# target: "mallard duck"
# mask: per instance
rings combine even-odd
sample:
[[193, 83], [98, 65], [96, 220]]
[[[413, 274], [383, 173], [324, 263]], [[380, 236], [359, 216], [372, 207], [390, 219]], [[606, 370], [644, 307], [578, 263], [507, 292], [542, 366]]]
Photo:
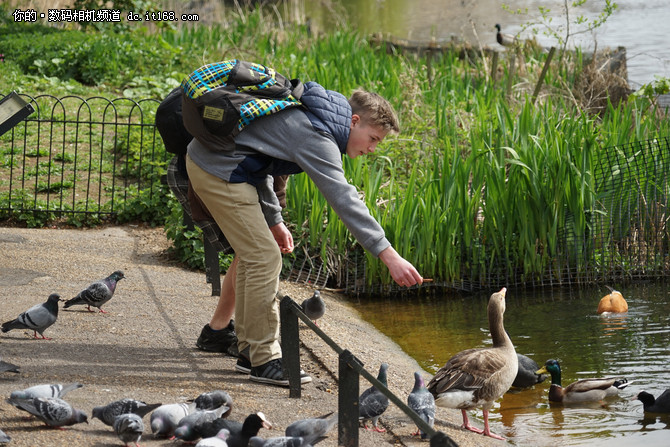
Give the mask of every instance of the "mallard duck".
[[524, 355], [517, 353], [518, 363], [518, 372], [512, 384], [512, 387], [519, 388], [529, 388], [537, 384], [542, 382], [547, 378], [547, 374], [537, 374], [537, 371], [540, 367], [535, 361]]
[[607, 286], [610, 290], [610, 294], [604, 296], [600, 301], [598, 306], [597, 313], [600, 314], [607, 312], [614, 313], [623, 313], [628, 311], [628, 305], [621, 293]]
[[495, 24], [495, 28], [497, 29], [496, 37], [496, 41], [501, 45], [506, 47], [515, 45], [519, 41], [515, 36], [508, 34], [501, 33], [501, 28], [500, 24]]
[[596, 378], [582, 379], [572, 383], [564, 388], [561, 385], [561, 371], [559, 361], [552, 359], [546, 361], [545, 366], [537, 371], [538, 374], [543, 374], [550, 373], [552, 382], [549, 391], [549, 401], [567, 403], [600, 401], [606, 397], [618, 394], [619, 390], [624, 388], [630, 383], [624, 378]]
[[[517, 373], [518, 361], [514, 347], [504, 328], [503, 317], [506, 305], [505, 301], [506, 287], [491, 295], [488, 305], [489, 327], [493, 343], [493, 347], [469, 349], [458, 353], [451, 357], [429, 382], [427, 388], [434, 395], [437, 406], [461, 409], [463, 420], [463, 428], [497, 439], [505, 439], [490, 432], [488, 417], [489, 411], [495, 400], [502, 396], [510, 387]], [[470, 425], [466, 411], [480, 406], [483, 408], [484, 431]]]
[[634, 399], [639, 400], [643, 403], [644, 412], [659, 413], [670, 413], [670, 389], [666, 389], [657, 399], [651, 394], [645, 391], [641, 391]]

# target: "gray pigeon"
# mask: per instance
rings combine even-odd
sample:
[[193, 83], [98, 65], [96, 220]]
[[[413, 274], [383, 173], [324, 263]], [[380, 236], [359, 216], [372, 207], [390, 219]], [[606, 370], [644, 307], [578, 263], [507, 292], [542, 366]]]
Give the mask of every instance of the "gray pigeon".
[[153, 435], [159, 436], [172, 437], [179, 422], [186, 416], [195, 411], [196, 403], [176, 403], [174, 404], [170, 404], [162, 405], [153, 411], [150, 418], [150, 424]]
[[[368, 431], [367, 421], [372, 421], [373, 425], [373, 430], [379, 432], [386, 432], [384, 428], [378, 427], [378, 418], [385, 412], [388, 407], [389, 403], [388, 397], [379, 391], [375, 386], [371, 386], [362, 393], [359, 398], [359, 420], [363, 422], [363, 427]], [[387, 387], [387, 374], [388, 364], [382, 363], [378, 372], [377, 380]]]
[[110, 403], [104, 406], [97, 406], [92, 409], [92, 418], [98, 418], [104, 423], [109, 426], [113, 426], [115, 419], [118, 415], [130, 413], [136, 414], [142, 417], [162, 405], [161, 403], [153, 404], [147, 404], [144, 402], [129, 398], [125, 398]]
[[300, 437], [289, 437], [287, 436], [264, 439], [262, 437], [254, 436], [249, 441], [248, 447], [311, 447]]
[[301, 307], [303, 312], [309, 318], [317, 325], [317, 320], [321, 318], [324, 314], [326, 309], [325, 303], [321, 297], [319, 291], [315, 290], [311, 298], [306, 299], [301, 303]]
[[93, 312], [91, 306], [97, 307], [101, 313], [107, 313], [100, 308], [113, 297], [117, 283], [121, 279], [125, 278], [124, 273], [119, 270], [114, 272], [106, 278], [93, 282], [86, 288], [80, 292], [73, 298], [66, 301], [63, 308], [68, 308], [77, 304], [87, 305], [89, 311]]
[[175, 437], [183, 441], [190, 442], [197, 440], [201, 437], [200, 432], [202, 425], [208, 422], [218, 418], [227, 411], [227, 407], [222, 406], [215, 410], [198, 410], [186, 416], [179, 422], [174, 434]]
[[115, 417], [113, 424], [113, 429], [119, 438], [124, 444], [127, 447], [130, 442], [134, 443], [136, 447], [139, 447], [139, 442], [144, 431], [144, 424], [141, 416], [133, 413], [125, 413]]
[[[434, 422], [436, 407], [434, 396], [427, 389], [420, 372], [416, 371], [414, 374], [415, 381], [414, 386], [407, 399], [407, 403], [410, 408], [417, 413], [417, 415], [431, 427], [434, 427]], [[417, 428], [417, 432], [413, 433], [413, 435], [420, 435], [422, 439], [427, 439], [428, 435], [427, 433]]]
[[0, 372], [6, 372], [19, 373], [19, 366], [13, 364], [2, 360], [0, 359]]
[[232, 398], [227, 392], [220, 390], [214, 390], [216, 391], [206, 392], [201, 394], [194, 400], [197, 410], [214, 410], [224, 405], [230, 409], [220, 417], [226, 418], [232, 410]]
[[228, 437], [226, 441], [229, 447], [247, 447], [250, 438], [257, 435], [261, 428], [271, 429], [272, 425], [267, 420], [263, 412], [259, 412], [248, 415], [245, 419], [243, 423], [226, 419], [218, 418], [200, 425], [198, 431], [200, 437], [205, 438], [215, 436], [220, 430], [226, 428], [229, 432]]
[[11, 441], [11, 437], [7, 435], [4, 431], [0, 430], [0, 443], [8, 443]]
[[82, 411], [75, 409], [67, 402], [62, 399], [55, 397], [41, 397], [30, 399], [20, 399], [17, 401], [8, 400], [9, 403], [35, 416], [50, 426], [55, 427], [71, 426], [75, 424], [84, 422], [88, 423], [87, 415]]
[[84, 386], [80, 383], [65, 384], [67, 385], [57, 384], [45, 384], [37, 385], [21, 390], [12, 391], [7, 402], [25, 411], [30, 411], [20, 407], [22, 401], [31, 401], [35, 398], [62, 398], [70, 391]]
[[196, 445], [196, 447], [229, 447], [229, 444], [227, 443], [227, 439], [229, 435], [229, 431], [225, 428], [222, 428], [215, 436], [201, 439]]
[[294, 422], [287, 427], [285, 431], [285, 435], [291, 437], [302, 437], [305, 443], [313, 445], [326, 438], [326, 434], [334, 427], [338, 420], [338, 414], [333, 412], [332, 412], [316, 418], [310, 418], [301, 420]]
[[38, 339], [37, 334], [38, 332], [42, 339], [50, 340], [42, 334], [45, 330], [56, 322], [58, 314], [58, 302], [61, 301], [60, 295], [53, 293], [48, 298], [46, 302], [34, 306], [20, 314], [16, 319], [8, 321], [2, 324], [2, 332], [5, 333], [14, 329], [28, 329], [34, 331], [34, 338]]

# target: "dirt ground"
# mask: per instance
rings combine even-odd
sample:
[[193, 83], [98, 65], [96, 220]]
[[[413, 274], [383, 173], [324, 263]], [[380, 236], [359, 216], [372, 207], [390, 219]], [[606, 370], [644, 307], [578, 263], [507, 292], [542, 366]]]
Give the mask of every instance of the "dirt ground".
[[[121, 268], [127, 277], [119, 283], [115, 297], [103, 307], [107, 314], [88, 312], [85, 306], [61, 307], [57, 322], [44, 333], [53, 340], [34, 340], [31, 331], [15, 330], [0, 335], [0, 357], [21, 367], [20, 374], [0, 373], [0, 395], [8, 397], [11, 391], [38, 384], [81, 382], [84, 386], [67, 394], [66, 400], [89, 415], [89, 423], [75, 425], [64, 430], [51, 429], [1, 400], [0, 405], [0, 428], [11, 437], [13, 446], [78, 446], [95, 447], [123, 445], [110, 428], [97, 419], [90, 419], [92, 408], [126, 397], [157, 403], [185, 402], [206, 391], [222, 388], [232, 396], [234, 403], [230, 419], [241, 420], [252, 412], [263, 411], [274, 426], [273, 430], [260, 430], [263, 437], [281, 436], [286, 426], [295, 420], [337, 410], [337, 354], [301, 322], [301, 367], [313, 377], [313, 382], [303, 386], [301, 399], [289, 398], [287, 389], [251, 383], [245, 376], [234, 371], [235, 359], [218, 354], [201, 352], [195, 348], [195, 341], [203, 325], [208, 322], [217, 302], [202, 272], [187, 270], [170, 260], [166, 253], [168, 243], [161, 228], [126, 226], [81, 230], [0, 228], [0, 320], [8, 321], [56, 291], [64, 300], [73, 297], [91, 281], [102, 278]], [[413, 372], [419, 369], [427, 380], [431, 377], [392, 341], [362, 320], [354, 308], [339, 295], [322, 291], [327, 307], [326, 315], [319, 322], [321, 329], [341, 347], [350, 350], [374, 376], [381, 362], [389, 362], [388, 387], [404, 402], [413, 385]], [[360, 446], [388, 445], [403, 446], [429, 445], [411, 436], [416, 426], [392, 403], [379, 421], [388, 431], [384, 434], [360, 430]], [[491, 446], [505, 443], [460, 429], [461, 417], [458, 411], [438, 407], [436, 428], [446, 433], [461, 446]], [[283, 281], [279, 290], [299, 302], [312, 294], [312, 288]], [[146, 415], [146, 429], [141, 441], [144, 446], [174, 446], [176, 442], [152, 436]], [[318, 446], [337, 446], [337, 429]], [[360, 384], [361, 391], [370, 385], [363, 379]], [[482, 417], [480, 411], [471, 413], [472, 419]]]

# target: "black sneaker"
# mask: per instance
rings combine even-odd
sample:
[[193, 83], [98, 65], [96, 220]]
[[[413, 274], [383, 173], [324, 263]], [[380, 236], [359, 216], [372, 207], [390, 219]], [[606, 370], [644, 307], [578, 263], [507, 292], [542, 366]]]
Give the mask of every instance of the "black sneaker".
[[204, 326], [199, 337], [196, 342], [197, 348], [204, 351], [224, 353], [231, 356], [236, 357], [239, 355], [237, 344], [238, 340], [234, 328], [234, 323], [232, 319], [228, 326], [218, 331], [212, 330], [208, 323]]
[[[282, 363], [282, 359], [274, 359], [262, 365], [254, 367], [251, 367], [249, 378], [252, 381], [274, 385], [288, 387], [289, 385], [288, 373], [283, 368]], [[312, 378], [301, 370], [300, 373], [300, 380], [301, 384], [312, 382]]]
[[245, 374], [249, 374], [251, 370], [250, 351], [249, 345], [239, 353], [235, 368], [236, 371]]

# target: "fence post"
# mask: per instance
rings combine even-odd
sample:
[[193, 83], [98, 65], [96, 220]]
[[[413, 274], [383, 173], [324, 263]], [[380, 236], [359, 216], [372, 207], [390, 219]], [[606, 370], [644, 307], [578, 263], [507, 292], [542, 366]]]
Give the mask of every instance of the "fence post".
[[353, 362], [360, 363], [350, 351], [344, 350], [339, 356], [339, 365], [338, 420], [338, 445], [348, 447], [358, 447], [359, 443], [359, 374], [349, 365]]
[[280, 325], [282, 348], [282, 366], [287, 370], [289, 377], [289, 398], [301, 398], [300, 365], [299, 338], [298, 316], [290, 309], [294, 301], [288, 296], [284, 296], [280, 302]]

